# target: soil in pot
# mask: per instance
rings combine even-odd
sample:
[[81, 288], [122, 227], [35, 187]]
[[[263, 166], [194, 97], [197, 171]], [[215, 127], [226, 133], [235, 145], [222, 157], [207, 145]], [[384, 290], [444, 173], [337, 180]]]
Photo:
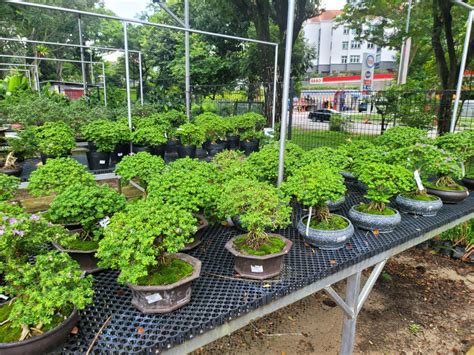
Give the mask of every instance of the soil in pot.
[[234, 150], [239, 149], [240, 145], [240, 136], [227, 135], [225, 145], [226, 143], [226, 148], [229, 149]]
[[255, 139], [256, 140], [246, 141], [241, 141], [240, 143], [240, 147], [244, 152], [246, 156], [249, 156], [250, 154], [259, 150], [259, 140]]
[[111, 153], [107, 152], [88, 151], [86, 154], [87, 155], [88, 165], [90, 170], [101, 170], [108, 169], [110, 165], [110, 159]]
[[234, 247], [240, 252], [244, 254], [251, 255], [263, 256], [271, 254], [275, 254], [281, 252], [285, 246], [285, 242], [281, 238], [277, 236], [270, 236], [268, 243], [264, 244], [257, 249], [253, 249], [249, 247], [245, 244], [246, 240], [246, 235], [242, 235], [234, 240]]
[[194, 145], [181, 145], [177, 147], [178, 155], [181, 158], [189, 157], [191, 158], [195, 158], [196, 156], [196, 146]]
[[395, 215], [397, 214], [396, 210], [392, 209], [388, 207], [381, 211], [368, 208], [370, 207], [366, 204], [362, 204], [355, 206], [355, 208], [358, 212], [360, 212], [372, 215], [380, 215], [384, 216]]
[[439, 186], [429, 182], [425, 183], [425, 187], [428, 193], [436, 196], [440, 197], [443, 203], [452, 204], [459, 203], [465, 200], [469, 196], [469, 192], [465, 187], [458, 184], [454, 184], [449, 186]]
[[321, 249], [326, 250], [336, 250], [345, 246], [352, 236], [354, 232], [354, 228], [348, 219], [339, 215], [331, 214], [327, 221], [321, 221], [315, 218], [312, 218], [308, 228], [307, 224], [308, 220], [308, 216], [303, 217], [298, 223], [297, 228], [299, 232], [308, 243]]
[[194, 269], [192, 265], [185, 261], [177, 258], [172, 258], [171, 262], [167, 265], [160, 267], [160, 269], [152, 273], [147, 276], [140, 279], [137, 284], [140, 286], [156, 286], [169, 285], [177, 282], [191, 275]]
[[3, 323], [8, 317], [11, 311], [12, 306], [8, 301], [0, 306], [0, 354], [9, 355], [33, 355], [47, 353], [57, 348], [64, 343], [69, 335], [71, 330], [78, 321], [78, 312], [72, 308], [59, 312], [53, 316], [51, 324], [46, 325], [41, 329], [42, 333], [33, 333], [33, 337], [18, 342], [21, 332], [21, 328], [12, 326], [10, 322]]

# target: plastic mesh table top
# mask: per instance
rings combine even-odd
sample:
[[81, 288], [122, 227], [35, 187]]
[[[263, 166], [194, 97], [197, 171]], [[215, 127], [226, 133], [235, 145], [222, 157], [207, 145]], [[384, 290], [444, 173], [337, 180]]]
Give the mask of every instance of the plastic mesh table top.
[[[419, 217], [403, 214], [401, 225], [392, 233], [375, 235], [357, 229], [351, 242], [344, 248], [337, 251], [314, 251], [306, 245], [296, 229], [290, 227], [279, 232], [294, 242], [293, 247], [285, 259], [285, 265], [282, 274], [270, 282], [259, 282], [235, 279], [233, 258], [224, 248], [226, 241], [237, 234], [242, 234], [237, 229], [218, 225], [209, 226], [204, 232], [204, 239], [201, 245], [189, 253], [202, 261], [201, 277], [192, 284], [192, 300], [188, 305], [169, 314], [159, 315], [143, 315], [131, 305], [131, 293], [128, 288], [116, 283], [117, 271], [105, 271], [96, 275], [94, 285], [95, 292], [93, 304], [81, 312], [78, 334], [70, 337], [68, 343], [57, 351], [67, 353], [85, 353], [99, 329], [110, 315], [112, 317], [95, 344], [93, 351], [97, 353], [156, 353], [171, 347], [250, 311], [345, 268], [398, 245], [473, 212], [474, 208], [474, 196], [457, 205], [444, 205], [436, 217]], [[362, 191], [352, 184], [349, 190], [343, 209], [338, 213], [346, 215], [351, 206], [363, 200]], [[295, 218], [302, 213], [299, 208], [295, 208]]]

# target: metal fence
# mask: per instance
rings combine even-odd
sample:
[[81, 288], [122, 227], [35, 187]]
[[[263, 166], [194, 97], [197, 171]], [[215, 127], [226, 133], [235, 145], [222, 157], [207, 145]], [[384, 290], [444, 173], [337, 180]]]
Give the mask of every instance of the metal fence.
[[[434, 137], [443, 132], [448, 132], [454, 103], [455, 91], [402, 91], [392, 90], [367, 93], [355, 90], [303, 90], [299, 97], [295, 97], [290, 104], [290, 119], [288, 134], [289, 139], [306, 149], [310, 149], [320, 146], [337, 146], [345, 142], [349, 139], [371, 139], [383, 133], [388, 128], [399, 125], [403, 125], [427, 129], [430, 136]], [[457, 115], [456, 130], [474, 129], [474, 91], [467, 90], [462, 92], [459, 111]]]

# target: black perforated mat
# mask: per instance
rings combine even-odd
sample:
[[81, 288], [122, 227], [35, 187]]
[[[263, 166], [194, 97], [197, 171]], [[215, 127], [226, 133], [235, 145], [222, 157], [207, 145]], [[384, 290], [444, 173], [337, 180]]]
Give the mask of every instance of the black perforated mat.
[[[226, 241], [240, 232], [235, 229], [216, 225], [207, 228], [204, 241], [198, 248], [189, 253], [202, 261], [202, 272], [200, 278], [193, 283], [192, 299], [190, 304], [169, 314], [161, 315], [143, 315], [131, 305], [131, 293], [128, 288], [116, 284], [117, 271], [107, 271], [95, 275], [95, 289], [94, 304], [81, 312], [78, 334], [70, 337], [69, 342], [57, 352], [72, 353], [85, 353], [99, 329], [110, 315], [112, 318], [98, 339], [93, 349], [95, 353], [113, 353], [159, 352], [222, 324], [228, 320], [250, 311], [338, 271], [450, 222], [474, 211], [474, 199], [471, 195], [466, 201], [457, 205], [445, 205], [436, 217], [417, 217], [403, 214], [401, 225], [392, 233], [375, 236], [370, 233], [357, 230], [350, 244], [337, 251], [319, 251], [306, 246], [296, 230], [292, 227], [279, 232], [294, 242], [293, 247], [286, 257], [284, 270], [278, 279], [262, 282], [234, 279], [233, 258], [224, 248]], [[346, 214], [349, 208], [362, 200], [362, 192], [355, 186], [351, 186], [345, 205], [339, 213]]]

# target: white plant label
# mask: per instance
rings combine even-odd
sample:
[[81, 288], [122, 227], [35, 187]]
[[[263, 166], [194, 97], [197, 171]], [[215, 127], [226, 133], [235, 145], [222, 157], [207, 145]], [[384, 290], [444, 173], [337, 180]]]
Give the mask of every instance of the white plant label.
[[0, 299], [4, 300], [8, 300], [10, 298], [5, 295], [1, 294], [0, 294]]
[[163, 299], [160, 293], [156, 293], [148, 296], [145, 296], [146, 300], [147, 300], [148, 304], [151, 304], [159, 301]]
[[123, 155], [123, 153], [117, 153], [118, 158], [119, 157], [122, 157]]
[[100, 159], [99, 164], [103, 165], [107, 162], [105, 160], [101, 160]]
[[417, 185], [418, 190], [422, 191], [425, 190], [425, 189], [421, 180], [420, 175], [418, 170], [415, 170], [414, 173], [414, 178]]
[[101, 219], [99, 222], [100, 227], [104, 228], [108, 226], [110, 223], [110, 218], [108, 217], [104, 217], [106, 218]]
[[464, 177], [466, 175], [465, 170], [465, 166], [463, 162], [460, 162], [461, 172], [462, 170], [462, 176]]
[[263, 266], [261, 265], [251, 265], [251, 272], [258, 273], [263, 273], [264, 269], [263, 271]]

